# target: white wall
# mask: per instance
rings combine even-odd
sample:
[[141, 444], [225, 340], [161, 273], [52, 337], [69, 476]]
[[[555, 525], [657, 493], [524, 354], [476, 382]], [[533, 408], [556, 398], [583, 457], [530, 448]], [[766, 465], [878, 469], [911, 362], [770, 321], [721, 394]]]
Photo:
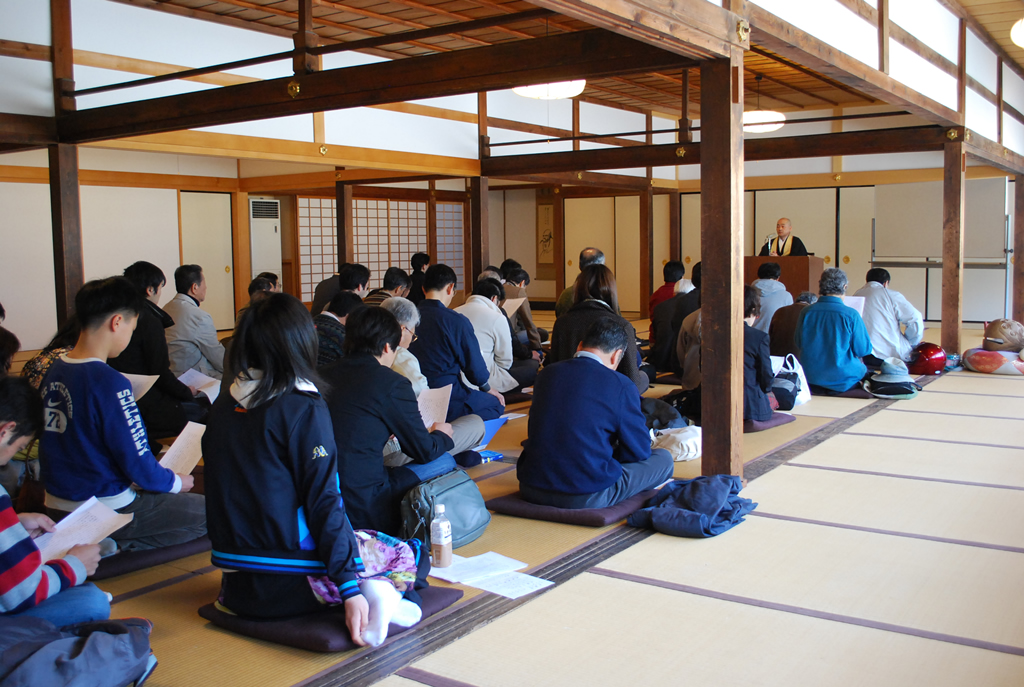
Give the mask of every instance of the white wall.
[[56, 314], [52, 240], [48, 186], [40, 184], [2, 183], [0, 187], [0, 205], [3, 209], [5, 219], [0, 224], [0, 244], [6, 247], [0, 254], [0, 300], [3, 304], [7, 315], [3, 326], [19, 337], [24, 350], [38, 349], [45, 345], [56, 331]]
[[532, 297], [549, 298], [557, 297], [554, 281], [534, 279], [537, 272], [536, 254], [537, 250], [537, 224], [536, 193], [534, 189], [504, 190], [504, 254], [501, 259], [510, 258], [517, 260], [532, 277], [529, 292]]

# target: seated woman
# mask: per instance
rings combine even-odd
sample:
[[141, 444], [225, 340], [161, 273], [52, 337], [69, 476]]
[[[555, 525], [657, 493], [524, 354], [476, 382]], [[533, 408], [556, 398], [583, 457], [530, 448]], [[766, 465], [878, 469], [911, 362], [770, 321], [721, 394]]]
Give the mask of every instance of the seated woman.
[[[349, 316], [344, 347], [345, 357], [320, 370], [329, 388], [326, 397], [336, 443], [344, 447], [338, 458], [338, 471], [347, 513], [354, 527], [371, 529], [397, 535], [400, 527], [400, 503], [405, 493], [417, 484], [455, 469], [456, 464], [449, 452], [454, 446], [452, 425], [446, 423], [435, 423], [429, 430], [425, 427], [410, 381], [391, 369], [402, 335], [402, 329], [393, 315], [379, 306], [359, 309]], [[398, 467], [384, 467], [383, 450], [392, 434], [397, 438], [403, 453], [413, 461]]]
[[[353, 532], [339, 490], [337, 450], [328, 410], [316, 387], [317, 336], [307, 309], [295, 298], [286, 294], [273, 294], [250, 306], [239, 320], [230, 353], [230, 369], [240, 371], [227, 392], [221, 394], [211, 411], [203, 441], [207, 498], [213, 563], [225, 570], [218, 605], [235, 614], [260, 619], [282, 618], [318, 612], [332, 605], [343, 605], [346, 623], [356, 645], [379, 644], [386, 635], [388, 621], [414, 624], [419, 618], [419, 608], [400, 597], [416, 580], [416, 558], [406, 543], [371, 532]], [[385, 561], [388, 567], [365, 568], [364, 562]], [[393, 548], [391, 555], [380, 555], [381, 547]]]
[[760, 293], [758, 288], [746, 284], [744, 288], [744, 420], [765, 421], [771, 419], [773, 412], [767, 393], [771, 390], [773, 377], [769, 348], [769, 335], [762, 331], [756, 329], [752, 326], [760, 313]]
[[588, 328], [597, 320], [606, 317], [611, 317], [624, 326], [630, 335], [629, 343], [616, 370], [632, 380], [641, 394], [648, 389], [650, 381], [647, 375], [639, 369], [639, 356], [636, 344], [635, 328], [619, 315], [615, 276], [604, 264], [596, 264], [583, 268], [575, 283], [572, 308], [556, 320], [552, 335], [551, 351], [546, 360], [548, 364], [573, 358]]

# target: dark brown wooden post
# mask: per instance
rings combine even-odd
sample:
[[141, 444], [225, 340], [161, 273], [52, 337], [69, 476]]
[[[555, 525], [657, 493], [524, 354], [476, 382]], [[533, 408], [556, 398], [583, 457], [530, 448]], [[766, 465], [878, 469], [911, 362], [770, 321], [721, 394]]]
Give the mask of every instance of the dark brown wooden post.
[[947, 353], [961, 353], [962, 296], [963, 290], [963, 248], [964, 208], [966, 157], [963, 141], [959, 139], [945, 144], [943, 188], [943, 232], [941, 330], [941, 345]]
[[[53, 144], [48, 147], [51, 208], [55, 277], [56, 307], [58, 325], [62, 325], [73, 310], [75, 296], [84, 282], [79, 180], [78, 147], [70, 144]], [[50, 0], [51, 20], [52, 68], [55, 115], [75, 110], [73, 70], [73, 50], [70, 0]]]
[[485, 177], [473, 177], [470, 181], [470, 229], [471, 249], [470, 274], [466, 275], [466, 288], [467, 296], [472, 290], [472, 285], [477, 277], [490, 262], [489, 251], [489, 210], [488, 206], [489, 180]]
[[693, 142], [692, 122], [689, 117], [690, 95], [690, 70], [684, 68], [682, 71], [682, 94], [681, 102], [682, 116], [678, 123], [679, 130], [677, 142]]
[[338, 181], [336, 185], [336, 201], [337, 235], [337, 259], [338, 267], [354, 259], [353, 190], [351, 185]]
[[701, 65], [701, 213], [702, 271], [702, 422], [703, 442], [702, 475], [726, 474], [742, 475], [743, 369], [742, 303], [743, 299], [743, 141], [742, 124], [743, 102], [743, 53], [735, 48], [729, 58], [704, 61]]
[[681, 194], [677, 191], [669, 192], [669, 260], [681, 261]]
[[298, 30], [293, 36], [295, 51], [293, 58], [293, 72], [299, 76], [320, 70], [320, 61], [318, 56], [310, 54], [306, 49], [319, 46], [319, 36], [313, 31], [313, 17], [312, 10], [313, 0], [298, 0], [297, 14], [298, 18]]
[[429, 195], [427, 203], [428, 235], [428, 252], [431, 257], [431, 264], [436, 264], [438, 261], [437, 238], [437, 214], [436, 191], [436, 182], [432, 180], [428, 182]]
[[581, 135], [580, 130], [580, 102], [574, 99], [572, 102], [572, 135], [574, 139], [572, 142], [572, 150], [576, 151], [580, 150], [580, 141], [575, 138]]
[[1014, 199], [1014, 230], [1012, 263], [1013, 287], [1012, 318], [1018, 322], [1024, 322], [1024, 175], [1017, 174], [1015, 178]]
[[640, 318], [645, 319], [651, 316], [649, 304], [649, 298], [653, 291], [654, 233], [653, 189], [649, 186], [640, 192], [639, 222], [640, 260]]
[[478, 155], [481, 160], [490, 156], [489, 137], [489, 129], [487, 103], [487, 92], [481, 92], [477, 94], [478, 108]]

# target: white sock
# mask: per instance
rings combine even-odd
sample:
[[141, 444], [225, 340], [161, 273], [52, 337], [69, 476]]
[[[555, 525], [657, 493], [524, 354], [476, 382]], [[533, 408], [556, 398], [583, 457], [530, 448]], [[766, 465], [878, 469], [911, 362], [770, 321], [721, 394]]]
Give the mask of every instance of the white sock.
[[402, 627], [411, 627], [420, 621], [422, 617], [422, 608], [408, 599], [402, 598], [399, 602], [392, 618], [391, 622]]
[[369, 645], [375, 647], [381, 645], [387, 637], [388, 626], [401, 600], [401, 595], [390, 581], [378, 579], [360, 580], [359, 585], [362, 594], [366, 597], [369, 607], [369, 617], [367, 626], [362, 635], [362, 639]]

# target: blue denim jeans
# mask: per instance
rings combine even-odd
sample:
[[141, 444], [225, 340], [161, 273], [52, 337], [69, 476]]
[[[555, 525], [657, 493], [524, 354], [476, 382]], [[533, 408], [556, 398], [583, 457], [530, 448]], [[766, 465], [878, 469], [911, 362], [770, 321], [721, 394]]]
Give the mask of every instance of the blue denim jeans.
[[429, 463], [407, 463], [403, 467], [414, 473], [419, 479], [420, 483], [424, 482], [454, 470], [458, 466], [450, 453], [445, 453]]
[[106, 594], [90, 582], [64, 590], [30, 609], [14, 615], [11, 617], [36, 617], [52, 622], [57, 628], [80, 623], [106, 619], [110, 617], [110, 604]]

